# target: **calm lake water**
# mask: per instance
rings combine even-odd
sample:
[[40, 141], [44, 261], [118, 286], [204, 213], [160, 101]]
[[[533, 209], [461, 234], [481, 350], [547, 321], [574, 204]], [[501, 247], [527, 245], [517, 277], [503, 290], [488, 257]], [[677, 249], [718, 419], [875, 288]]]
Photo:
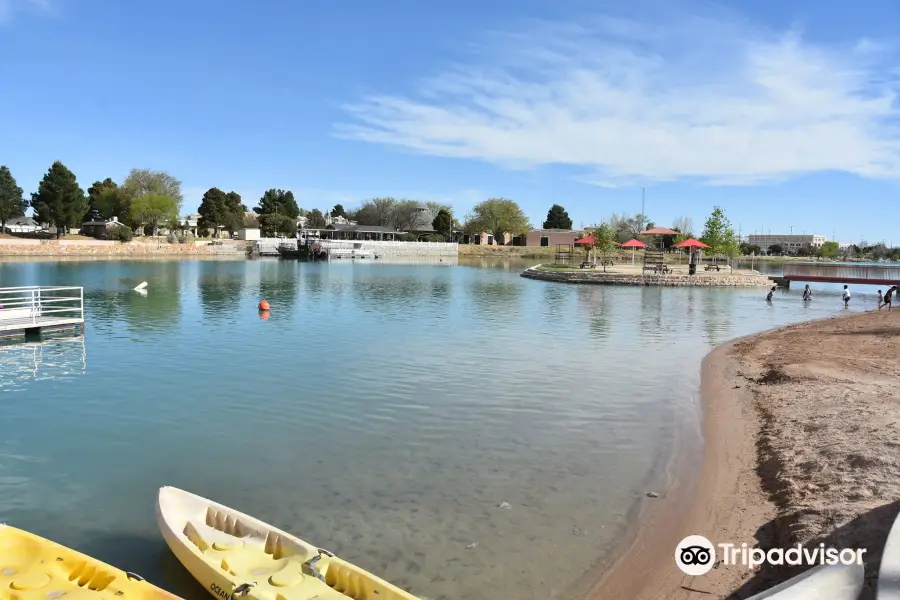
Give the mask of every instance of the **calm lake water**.
[[[168, 552], [152, 518], [156, 489], [167, 484], [185, 488], [251, 514], [331, 550], [416, 593], [434, 599], [544, 599], [564, 594], [571, 582], [609, 554], [633, 519], [633, 509], [648, 489], [655, 489], [678, 436], [697, 436], [700, 360], [713, 346], [740, 335], [843, 311], [838, 292], [824, 289], [811, 303], [800, 302], [800, 289], [779, 293], [772, 305], [764, 301], [765, 290], [670, 289], [553, 284], [519, 278], [523, 264], [473, 260], [467, 264], [317, 264], [273, 260], [0, 262], [0, 285], [84, 285], [87, 326], [84, 338], [0, 346], [0, 519], [138, 573], [185, 598], [208, 598]], [[851, 310], [871, 309], [872, 297], [857, 293]], [[255, 307], [261, 297], [271, 302], [271, 316], [263, 321]], [[141, 280], [149, 283], [146, 297], [131, 291]]]

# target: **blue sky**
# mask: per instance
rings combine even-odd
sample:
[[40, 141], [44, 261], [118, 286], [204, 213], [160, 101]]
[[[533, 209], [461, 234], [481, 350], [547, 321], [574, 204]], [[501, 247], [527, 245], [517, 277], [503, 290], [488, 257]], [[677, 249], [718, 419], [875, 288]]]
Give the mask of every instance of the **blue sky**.
[[819, 233], [843, 241], [882, 240], [900, 245], [900, 129], [900, 4], [894, 0], [863, 0], [854, 4], [765, 0], [719, 5], [690, 1], [600, 3], [575, 0], [510, 0], [449, 2], [336, 0], [327, 3], [219, 0], [134, 2], [115, 0], [0, 0], [0, 149], [22, 188], [31, 193], [53, 160], [66, 162], [86, 189], [97, 178], [121, 180], [132, 166], [166, 170], [183, 180], [186, 213], [195, 209], [204, 190], [212, 186], [239, 192], [251, 207], [267, 187], [291, 188], [304, 208], [356, 205], [365, 198], [385, 195], [449, 202], [460, 217], [481, 199], [500, 195], [517, 200], [537, 226], [555, 201], [566, 207], [576, 226], [598, 222], [613, 212], [638, 212], [645, 185], [648, 215], [658, 224], [669, 225], [679, 216], [691, 217], [698, 232], [713, 204], [720, 204], [743, 234], [761, 230]]

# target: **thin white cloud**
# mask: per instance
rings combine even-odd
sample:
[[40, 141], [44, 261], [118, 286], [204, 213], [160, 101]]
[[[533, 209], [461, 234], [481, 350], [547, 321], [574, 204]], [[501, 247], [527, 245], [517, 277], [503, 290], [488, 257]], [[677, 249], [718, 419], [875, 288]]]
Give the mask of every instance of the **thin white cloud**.
[[769, 32], [735, 19], [718, 16], [652, 24], [603, 17], [579, 24], [532, 22], [517, 32], [492, 32], [477, 50], [478, 61], [448, 69], [427, 80], [411, 95], [373, 95], [345, 108], [355, 121], [335, 126], [339, 137], [392, 146], [428, 155], [481, 160], [517, 170], [559, 164], [584, 168], [583, 182], [614, 186], [641, 180], [668, 181], [686, 179], [721, 185], [759, 184], [822, 171], [843, 171], [871, 178], [900, 178], [900, 105], [897, 101], [899, 60], [895, 47], [871, 39], [853, 40], [842, 47], [825, 47], [805, 40], [800, 31]]
[[11, 23], [17, 14], [26, 12], [36, 14], [49, 15], [54, 12], [54, 4], [49, 0], [0, 0], [0, 25], [5, 25]]

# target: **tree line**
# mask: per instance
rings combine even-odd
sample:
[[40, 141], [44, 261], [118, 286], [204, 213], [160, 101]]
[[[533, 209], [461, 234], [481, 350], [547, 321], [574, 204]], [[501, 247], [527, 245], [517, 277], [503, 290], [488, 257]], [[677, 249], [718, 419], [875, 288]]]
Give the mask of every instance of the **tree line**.
[[[44, 175], [36, 191], [28, 200], [7, 166], [0, 166], [0, 232], [8, 220], [24, 214], [28, 207], [32, 208], [38, 221], [55, 226], [58, 237], [70, 228], [80, 226], [83, 222], [116, 219], [128, 228], [155, 235], [162, 226], [176, 231], [184, 227], [180, 217], [183, 200], [181, 181], [168, 173], [144, 168], [132, 168], [120, 184], [111, 178], [95, 181], [85, 192], [80, 186], [74, 173], [59, 161], [55, 161]], [[329, 212], [331, 217], [343, 217], [361, 225], [386, 227], [395, 231], [427, 230], [429, 225], [440, 238], [451, 239], [455, 231], [473, 234], [487, 232], [499, 240], [506, 234], [520, 235], [533, 229], [530, 221], [516, 202], [502, 197], [488, 199], [479, 203], [460, 221], [453, 217], [451, 205], [388, 197], [379, 197], [363, 201], [356, 209], [347, 210], [338, 203]], [[295, 235], [298, 217], [306, 217], [307, 228], [323, 228], [326, 224], [325, 213], [318, 209], [307, 210], [300, 207], [291, 191], [275, 188], [265, 191], [251, 212], [238, 193], [213, 187], [204, 193], [199, 208], [198, 234], [205, 235], [222, 230], [232, 233], [243, 227], [259, 227], [265, 236]], [[633, 215], [613, 213], [608, 219], [589, 228], [601, 247], [610, 247], [634, 238], [656, 225], [646, 215], [639, 213]], [[739, 244], [738, 237], [721, 207], [715, 206], [698, 239], [710, 246], [709, 252], [714, 254], [761, 253], [761, 249]], [[572, 230], [573, 223], [564, 207], [553, 203], [542, 225], [545, 229]], [[694, 235], [691, 218], [678, 217], [671, 228], [680, 236], [666, 238], [665, 244], [669, 246]], [[851, 252], [860, 255], [887, 255], [879, 249], [852, 247]], [[823, 256], [838, 256], [837, 244], [829, 242], [818, 252]], [[776, 248], [770, 248], [770, 253], [778, 253]]]
[[21, 215], [29, 208], [33, 210], [37, 221], [56, 227], [57, 237], [87, 221], [116, 218], [131, 229], [143, 228], [155, 232], [159, 227], [177, 222], [183, 199], [180, 181], [166, 172], [147, 169], [132, 169], [120, 185], [110, 178], [94, 182], [85, 193], [74, 173], [60, 161], [54, 161], [37, 186], [38, 190], [27, 199], [7, 166], [0, 166], [0, 228], [5, 228], [7, 221]]

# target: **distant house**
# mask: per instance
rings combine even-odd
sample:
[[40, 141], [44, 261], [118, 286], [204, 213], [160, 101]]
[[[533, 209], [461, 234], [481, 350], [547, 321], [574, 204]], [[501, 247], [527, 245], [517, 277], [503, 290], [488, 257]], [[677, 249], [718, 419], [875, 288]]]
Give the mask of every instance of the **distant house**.
[[571, 230], [561, 229], [538, 229], [515, 237], [513, 241], [513, 245], [520, 246], [532, 246], [553, 247], [559, 244], [571, 245], [574, 241], [580, 237], [580, 233]]
[[500, 239], [498, 241], [492, 233], [485, 232], [474, 234], [468, 234], [464, 233], [460, 235], [459, 243], [465, 244], [486, 245], [511, 245], [513, 242], [513, 236], [509, 233], [503, 233]]
[[190, 214], [183, 218], [182, 225], [185, 232], [189, 232], [196, 237], [197, 235], [198, 223], [201, 217], [201, 214]]
[[308, 231], [316, 231], [321, 239], [348, 240], [375, 241], [393, 241], [404, 234], [387, 227], [358, 225], [338, 224], [332, 224], [323, 228]]
[[21, 216], [10, 219], [6, 222], [6, 229], [5, 233], [33, 233], [41, 230], [41, 226], [31, 217], [27, 216]]
[[127, 227], [126, 225], [118, 221], [118, 217], [113, 217], [109, 220], [95, 220], [82, 223], [79, 232], [80, 234], [97, 238], [102, 238], [111, 228], [120, 227]]
[[[199, 213], [187, 215], [182, 221], [181, 227], [183, 231], [191, 234], [196, 237], [199, 237], [200, 228], [199, 227], [199, 221], [202, 217]], [[226, 227], [219, 225], [216, 234], [212, 237], [221, 238]]]
[[259, 228], [242, 228], [236, 231], [236, 238], [239, 240], [250, 241], [255, 240], [259, 240], [261, 236]]
[[[356, 225], [357, 223], [348, 219], [345, 217], [340, 215], [333, 217], [329, 214], [324, 214], [325, 226], [334, 225]], [[298, 230], [306, 229], [309, 221], [308, 215], [303, 216], [298, 216], [296, 224]]]
[[350, 220], [343, 216], [339, 215], [333, 217], [329, 214], [324, 215], [326, 225], [355, 225], [358, 223]]

